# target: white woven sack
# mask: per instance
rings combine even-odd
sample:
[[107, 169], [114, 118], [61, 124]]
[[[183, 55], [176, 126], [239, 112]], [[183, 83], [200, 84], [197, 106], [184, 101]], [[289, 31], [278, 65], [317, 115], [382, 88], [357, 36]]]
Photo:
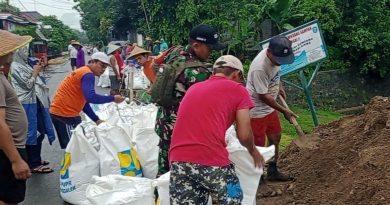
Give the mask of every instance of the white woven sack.
[[[69, 203], [74, 204], [78, 204], [83, 205], [90, 204], [85, 195], [86, 187], [91, 183], [93, 175], [99, 175], [99, 159], [98, 154], [95, 148], [89, 142], [84, 133], [83, 128], [81, 123], [75, 130], [66, 148], [63, 160], [61, 165], [60, 178], [60, 194], [63, 200]], [[91, 134], [88, 138], [92, 138]]]
[[93, 176], [93, 184], [89, 185], [86, 192], [86, 196], [91, 203], [95, 205], [154, 205], [154, 190], [152, 186], [152, 180], [146, 178], [134, 177], [129, 177], [118, 175], [110, 175], [102, 177]]

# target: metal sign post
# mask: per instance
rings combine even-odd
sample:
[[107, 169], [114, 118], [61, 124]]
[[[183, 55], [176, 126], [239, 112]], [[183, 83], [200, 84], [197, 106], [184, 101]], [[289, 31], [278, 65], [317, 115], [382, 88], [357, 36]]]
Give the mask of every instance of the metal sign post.
[[[321, 63], [328, 55], [326, 47], [320, 27], [318, 20], [310, 22], [283, 33], [279, 35], [286, 36], [292, 43], [292, 48], [294, 53], [295, 59], [292, 64], [285, 65], [281, 65], [281, 76], [284, 76], [299, 71], [299, 77], [301, 82], [301, 86], [296, 85], [293, 83], [283, 80], [287, 84], [304, 91], [305, 97], [306, 95], [308, 105], [311, 112], [314, 123], [316, 127], [319, 123], [311, 93], [311, 85], [313, 80], [320, 68]], [[315, 71], [312, 74], [309, 81], [307, 81], [306, 76], [303, 70], [307, 66], [313, 64], [317, 64]], [[268, 48], [270, 38], [260, 43], [262, 49]]]

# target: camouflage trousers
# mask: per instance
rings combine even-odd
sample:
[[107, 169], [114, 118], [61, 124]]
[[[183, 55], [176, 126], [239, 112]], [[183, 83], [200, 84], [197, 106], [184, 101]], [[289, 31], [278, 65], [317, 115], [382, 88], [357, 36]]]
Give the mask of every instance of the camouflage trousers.
[[173, 106], [171, 107], [159, 107], [156, 123], [155, 130], [160, 139], [159, 147], [158, 170], [158, 176], [159, 176], [168, 172], [169, 170], [169, 161], [168, 156], [171, 140], [173, 130], [176, 120], [176, 116], [178, 107]]
[[207, 204], [210, 194], [217, 197], [220, 205], [235, 205], [241, 204], [243, 196], [238, 177], [236, 175], [233, 164], [223, 167], [213, 167], [197, 164], [185, 162], [174, 162], [171, 164], [170, 183], [170, 201], [172, 205], [194, 205]]

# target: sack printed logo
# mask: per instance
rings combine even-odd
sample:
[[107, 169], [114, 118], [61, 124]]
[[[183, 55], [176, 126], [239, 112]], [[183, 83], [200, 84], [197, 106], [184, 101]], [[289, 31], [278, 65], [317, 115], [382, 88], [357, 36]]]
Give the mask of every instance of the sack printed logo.
[[118, 158], [120, 163], [121, 171], [121, 175], [126, 176], [142, 176], [142, 172], [139, 160], [138, 160], [136, 151], [134, 150], [136, 149], [131, 148], [130, 150], [126, 150], [121, 152], [118, 152]]
[[70, 167], [71, 159], [71, 154], [69, 153], [65, 153], [63, 160], [62, 158], [61, 166], [60, 175], [61, 179], [68, 179], [69, 177], [69, 170], [68, 168]]
[[76, 186], [72, 184], [72, 182], [70, 178], [69, 177], [69, 169], [71, 162], [71, 154], [66, 152], [65, 153], [64, 157], [61, 163], [60, 178], [60, 192], [63, 193], [67, 193], [76, 190]]

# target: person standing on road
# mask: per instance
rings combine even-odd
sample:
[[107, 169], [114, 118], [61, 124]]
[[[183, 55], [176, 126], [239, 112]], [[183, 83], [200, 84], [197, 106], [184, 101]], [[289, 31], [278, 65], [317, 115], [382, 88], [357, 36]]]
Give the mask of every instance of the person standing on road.
[[23, 107], [19, 101], [16, 93], [8, 81], [6, 76], [9, 71], [9, 66], [12, 61], [13, 51], [31, 42], [32, 38], [31, 36], [19, 36], [3, 30], [0, 30], [0, 204], [17, 204], [24, 201], [26, 189], [26, 180], [31, 177], [31, 173], [28, 164], [26, 163], [27, 159], [25, 147], [28, 125], [27, 118]]
[[53, 123], [56, 129], [61, 148], [65, 149], [70, 139], [71, 135], [70, 130], [74, 129], [81, 121], [80, 112], [82, 111], [92, 120], [98, 125], [102, 122], [92, 109], [89, 103], [102, 104], [112, 102], [120, 103], [124, 101], [125, 98], [119, 95], [111, 96], [104, 96], [96, 94], [95, 89], [95, 76], [99, 76], [103, 74], [106, 68], [110, 63], [107, 55], [101, 52], [97, 52], [91, 56], [91, 60], [89, 64], [74, 71], [69, 74], [60, 85], [54, 97], [50, 108], [50, 112]]
[[71, 69], [74, 70], [76, 69], [76, 63], [77, 55], [77, 51], [75, 47], [73, 46], [74, 45], [72, 44], [76, 42], [75, 40], [71, 40], [70, 44], [68, 46], [69, 58], [70, 56]]
[[79, 42], [75, 41], [72, 45], [74, 46], [77, 51], [76, 64], [76, 68], [79, 68], [85, 66], [85, 53], [83, 49], [83, 47]]
[[[122, 56], [123, 49], [121, 45], [120, 47], [121, 48], [114, 51], [116, 52], [113, 52], [113, 56], [115, 57], [119, 70], [119, 74], [121, 78], [123, 77], [123, 73], [122, 72], [124, 68], [124, 62]], [[124, 57], [126, 57], [125, 55]]]
[[44, 67], [43, 63], [40, 62], [32, 68], [31, 66], [27, 64], [29, 47], [26, 46], [19, 49], [15, 52], [9, 76], [12, 85], [16, 91], [20, 102], [22, 103], [28, 119], [28, 131], [26, 145], [26, 149], [28, 158], [28, 162], [31, 169], [31, 172], [44, 174], [45, 173], [50, 173], [54, 171], [52, 168], [48, 166], [49, 162], [41, 159], [41, 154], [42, 142], [47, 134], [50, 145], [55, 139], [55, 134], [48, 109], [50, 104], [49, 95], [49, 90], [45, 83], [45, 79], [40, 74]]
[[281, 65], [286, 64], [291, 64], [294, 60], [294, 56], [291, 45], [292, 43], [289, 39], [283, 36], [276, 36], [271, 39], [268, 48], [262, 50], [255, 58], [251, 64], [248, 73], [247, 82], [246, 86], [255, 105], [255, 107], [250, 111], [251, 120], [251, 124], [255, 140], [255, 144], [258, 146], [265, 146], [266, 136], [270, 145], [275, 145], [275, 154], [274, 161], [270, 162], [269, 163], [267, 171], [267, 180], [274, 181], [286, 181], [294, 179], [278, 171], [277, 164], [279, 145], [282, 131], [280, 121], [278, 115], [278, 111], [282, 113], [287, 120], [291, 122], [291, 117], [298, 117], [292, 111], [278, 104], [276, 100], [278, 95], [281, 94], [283, 98], [287, 98], [280, 82], [281, 73]]
[[[192, 29], [189, 34], [189, 45], [168, 63], [175, 65], [179, 65], [182, 71], [177, 77], [175, 81], [175, 88], [173, 91], [177, 102], [180, 102], [189, 87], [197, 83], [208, 79], [211, 74], [212, 65], [208, 65], [205, 61], [207, 61], [211, 54], [212, 50], [222, 50], [225, 46], [218, 42], [218, 35], [215, 29], [205, 24], [200, 24]], [[179, 106], [180, 103], [171, 102], [174, 104], [168, 105], [160, 106], [157, 117], [156, 126], [156, 133], [160, 136], [159, 153], [159, 176], [169, 171], [168, 153], [171, 142], [171, 136], [176, 121], [176, 117]], [[194, 64], [198, 64], [200, 66], [193, 67]]]
[[108, 45], [107, 55], [109, 55], [110, 63], [108, 67], [109, 72], [110, 86], [110, 95], [115, 95], [119, 94], [119, 90], [121, 85], [122, 79], [120, 72], [119, 66], [116, 58], [113, 53], [118, 52], [116, 51], [121, 50], [121, 47], [117, 45], [111, 44]]
[[225, 132], [235, 121], [237, 126], [237, 136], [241, 144], [246, 147], [254, 161], [254, 167], [260, 167], [264, 166], [264, 160], [254, 144], [249, 115], [249, 110], [254, 106], [246, 89], [241, 83], [243, 70], [242, 61], [231, 55], [225, 55], [217, 59], [214, 65], [214, 75], [207, 80], [196, 84], [189, 88], [180, 105], [177, 120], [173, 132], [170, 153], [170, 188], [169, 186], [171, 204], [206, 204], [209, 198], [210, 193], [214, 193], [220, 204], [241, 204], [243, 196], [239, 180], [229, 159], [229, 155], [226, 149]]

